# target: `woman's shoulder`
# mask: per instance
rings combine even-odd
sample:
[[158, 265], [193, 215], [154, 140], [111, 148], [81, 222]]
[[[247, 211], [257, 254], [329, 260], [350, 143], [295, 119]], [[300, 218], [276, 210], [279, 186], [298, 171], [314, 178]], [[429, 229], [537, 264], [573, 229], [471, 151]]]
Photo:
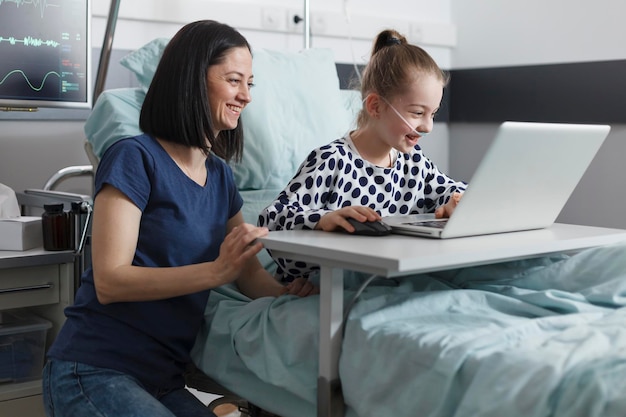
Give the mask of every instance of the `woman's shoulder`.
[[116, 155], [135, 152], [146, 153], [154, 153], [155, 145], [159, 144], [150, 136], [146, 134], [140, 134], [140, 135], [124, 138], [117, 141], [108, 148], [104, 153], [102, 157], [103, 159], [110, 155], [116, 154]]

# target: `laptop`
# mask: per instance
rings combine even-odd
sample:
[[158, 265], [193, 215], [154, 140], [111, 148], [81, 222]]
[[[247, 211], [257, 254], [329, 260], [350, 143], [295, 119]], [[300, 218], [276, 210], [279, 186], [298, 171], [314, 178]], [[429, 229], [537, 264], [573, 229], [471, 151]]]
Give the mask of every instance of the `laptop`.
[[383, 221], [392, 228], [392, 233], [437, 238], [452, 238], [546, 228], [553, 224], [609, 133], [611, 126], [551, 123], [512, 122], [508, 121], [500, 125], [495, 138], [481, 161], [453, 215], [448, 219], [435, 219], [433, 214], [397, 215], [384, 217]]

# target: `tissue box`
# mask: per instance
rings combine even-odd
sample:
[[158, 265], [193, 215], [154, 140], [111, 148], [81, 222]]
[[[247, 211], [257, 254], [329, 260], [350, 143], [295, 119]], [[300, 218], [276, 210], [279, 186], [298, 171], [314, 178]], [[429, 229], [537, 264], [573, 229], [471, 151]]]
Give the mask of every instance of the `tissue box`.
[[21, 217], [9, 219], [0, 219], [0, 250], [22, 251], [43, 246], [43, 241], [42, 224], [41, 217], [31, 216], [21, 216]]

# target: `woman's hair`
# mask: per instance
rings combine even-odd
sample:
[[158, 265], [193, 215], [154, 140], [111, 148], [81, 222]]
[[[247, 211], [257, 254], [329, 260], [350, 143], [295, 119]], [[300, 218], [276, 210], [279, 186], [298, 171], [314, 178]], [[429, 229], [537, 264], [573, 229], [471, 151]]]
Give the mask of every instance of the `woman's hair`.
[[215, 154], [227, 161], [231, 159], [240, 160], [243, 148], [243, 130], [241, 119], [236, 129], [219, 132], [218, 138], [214, 137], [214, 124], [211, 113], [207, 78], [209, 67], [221, 63], [231, 48], [244, 47], [251, 49], [246, 39], [232, 27], [212, 20], [203, 20], [187, 24], [177, 32], [165, 48], [145, 98], [140, 115], [140, 127], [143, 132], [162, 139], [187, 146], [200, 148], [207, 154], [212, 150]]
[[[364, 100], [370, 93], [376, 93], [386, 98], [390, 98], [402, 92], [406, 85], [413, 81], [416, 76], [427, 74], [437, 76], [444, 86], [448, 83], [449, 77], [447, 73], [440, 69], [432, 57], [424, 50], [418, 46], [409, 44], [404, 36], [393, 30], [387, 30], [380, 32], [374, 42], [371, 57], [363, 72], [361, 83], [361, 93]], [[362, 126], [368, 118], [366, 110], [361, 110], [358, 117], [358, 125]]]

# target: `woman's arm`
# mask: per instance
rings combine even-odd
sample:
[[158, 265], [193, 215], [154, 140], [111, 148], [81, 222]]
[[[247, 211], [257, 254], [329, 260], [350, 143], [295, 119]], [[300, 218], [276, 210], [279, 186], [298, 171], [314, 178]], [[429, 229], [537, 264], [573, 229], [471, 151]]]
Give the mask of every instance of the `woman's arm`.
[[174, 297], [213, 288], [235, 280], [247, 265], [247, 261], [255, 256], [262, 247], [261, 245], [250, 245], [255, 239], [263, 234], [263, 230], [256, 228], [229, 234], [220, 248], [220, 255], [216, 261], [176, 267], [141, 267], [132, 265], [138, 239], [141, 211], [130, 199], [117, 189], [106, 184], [97, 195], [95, 200], [92, 232], [92, 261], [95, 287], [98, 299], [103, 304], [126, 301], [146, 301]]
[[105, 185], [96, 197], [92, 231], [92, 261], [95, 287], [98, 299], [103, 304], [128, 301], [147, 301], [174, 297], [217, 287], [236, 280], [238, 286], [243, 293], [252, 298], [264, 296], [276, 296], [287, 293], [303, 296], [315, 292], [311, 285], [286, 288], [276, 281], [259, 263], [256, 255], [264, 246], [255, 240], [267, 234], [268, 230], [243, 223], [243, 214], [239, 213], [229, 220], [227, 227], [228, 233], [220, 248], [220, 253], [216, 261], [176, 267], [142, 267], [132, 265], [137, 243], [141, 212], [131, 200], [117, 189], [109, 185]]

